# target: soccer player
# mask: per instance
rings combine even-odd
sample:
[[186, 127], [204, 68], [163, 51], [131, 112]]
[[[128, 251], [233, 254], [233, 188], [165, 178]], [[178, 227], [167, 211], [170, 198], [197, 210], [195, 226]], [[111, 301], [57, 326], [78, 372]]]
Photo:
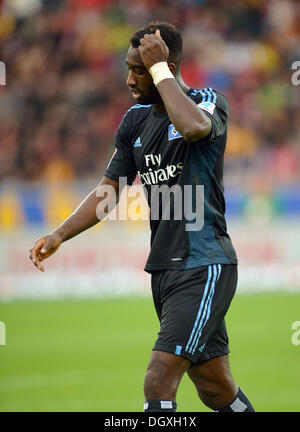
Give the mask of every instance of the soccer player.
[[[187, 372], [195, 386], [201, 401], [216, 412], [249, 412], [254, 410], [247, 397], [235, 382], [231, 374], [228, 357], [228, 340], [224, 318], [235, 292], [237, 283], [237, 258], [226, 228], [223, 182], [223, 165], [228, 115], [228, 104], [224, 96], [213, 88], [195, 89], [184, 83], [180, 73], [180, 62], [182, 50], [182, 38], [180, 32], [170, 24], [162, 22], [152, 22], [135, 33], [131, 39], [126, 61], [128, 68], [127, 83], [137, 103], [123, 117], [115, 138], [116, 150], [98, 187], [92, 191], [68, 219], [52, 233], [39, 239], [30, 251], [31, 260], [39, 270], [44, 271], [41, 262], [54, 253], [62, 243], [94, 225], [105, 216], [96, 211], [97, 205], [105, 198], [100, 189], [110, 185], [119, 194], [119, 179], [126, 176], [128, 185], [132, 185], [137, 173], [146, 191], [150, 208], [151, 249], [145, 268], [152, 276], [151, 280], [154, 303], [160, 323], [160, 332], [153, 348], [144, 383], [145, 402], [144, 412], [176, 412], [176, 392], [183, 374]], [[186, 186], [193, 187], [190, 202], [194, 215], [202, 190], [203, 216], [202, 224], [187, 224], [187, 217], [175, 218], [175, 193], [166, 204], [161, 196], [155, 208], [151, 206], [158, 187], [163, 185], [170, 187], [177, 186], [183, 191], [184, 206], [187, 200]], [[162, 216], [167, 205], [173, 214], [169, 219]]]

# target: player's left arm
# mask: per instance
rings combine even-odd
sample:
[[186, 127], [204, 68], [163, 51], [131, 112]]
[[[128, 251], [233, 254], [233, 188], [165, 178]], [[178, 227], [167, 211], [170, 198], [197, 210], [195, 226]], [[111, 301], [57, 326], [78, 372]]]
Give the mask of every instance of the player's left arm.
[[[163, 101], [169, 117], [176, 130], [180, 132], [186, 141], [193, 142], [204, 138], [209, 135], [212, 129], [212, 122], [208, 115], [202, 110], [198, 108], [196, 104], [185, 94], [176, 80], [170, 77], [162, 80], [156, 84], [157, 89]], [[158, 29], [155, 34], [145, 35], [140, 41], [140, 45], [139, 50], [145, 66], [148, 70], [154, 65], [161, 62], [167, 62], [169, 54], [169, 49], [161, 37]]]

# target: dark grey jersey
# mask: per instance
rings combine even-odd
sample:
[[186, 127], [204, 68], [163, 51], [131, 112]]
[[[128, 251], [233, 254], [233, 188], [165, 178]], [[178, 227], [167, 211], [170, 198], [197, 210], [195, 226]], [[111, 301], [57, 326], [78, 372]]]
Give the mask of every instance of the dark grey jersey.
[[[187, 142], [171, 123], [167, 114], [156, 114], [152, 105], [134, 105], [123, 117], [115, 138], [115, 153], [104, 175], [116, 181], [125, 176], [130, 186], [138, 175], [145, 189], [150, 208], [151, 250], [145, 268], [149, 272], [167, 269], [186, 269], [204, 265], [237, 263], [236, 255], [226, 228], [223, 177], [223, 166], [227, 135], [228, 105], [226, 98], [218, 92], [210, 88], [200, 89], [190, 89], [188, 95], [212, 120], [212, 130], [209, 136], [196, 142]], [[201, 223], [197, 219], [197, 210], [202, 206], [199, 215]], [[167, 186], [165, 196], [162, 190], [163, 184]]]

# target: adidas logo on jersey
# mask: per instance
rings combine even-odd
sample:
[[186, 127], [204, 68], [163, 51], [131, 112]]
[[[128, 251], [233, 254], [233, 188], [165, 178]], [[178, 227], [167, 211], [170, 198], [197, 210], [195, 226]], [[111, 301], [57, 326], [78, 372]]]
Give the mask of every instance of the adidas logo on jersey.
[[141, 147], [142, 145], [140, 138], [141, 137], [138, 137], [135, 142], [134, 145], [134, 147]]

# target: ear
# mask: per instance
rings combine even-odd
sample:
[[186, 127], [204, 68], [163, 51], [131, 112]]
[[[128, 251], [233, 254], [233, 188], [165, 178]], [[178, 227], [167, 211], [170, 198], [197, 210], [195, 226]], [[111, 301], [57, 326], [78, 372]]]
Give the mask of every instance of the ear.
[[173, 75], [175, 76], [176, 74], [176, 64], [171, 62], [172, 63], [168, 63], [169, 68]]

